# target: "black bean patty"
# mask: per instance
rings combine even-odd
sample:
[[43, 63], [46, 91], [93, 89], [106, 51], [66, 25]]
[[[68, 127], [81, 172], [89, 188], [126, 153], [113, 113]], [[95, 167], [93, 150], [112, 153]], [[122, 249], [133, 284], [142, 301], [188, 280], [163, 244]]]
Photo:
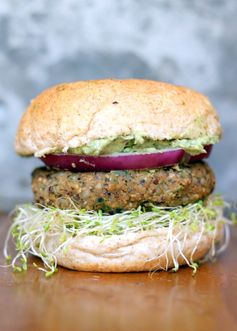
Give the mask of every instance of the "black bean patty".
[[95, 172], [75, 173], [68, 171], [56, 170], [44, 168], [36, 168], [32, 175], [32, 187], [36, 202], [48, 206], [52, 206], [64, 209], [76, 207], [91, 210], [103, 210], [109, 212], [118, 212], [135, 208], [142, 204], [149, 202], [158, 205], [172, 206], [183, 205], [202, 199], [212, 192], [215, 184], [215, 178], [213, 173], [207, 164], [199, 162], [188, 166], [173, 167], [150, 170], [134, 170], [103, 172]]

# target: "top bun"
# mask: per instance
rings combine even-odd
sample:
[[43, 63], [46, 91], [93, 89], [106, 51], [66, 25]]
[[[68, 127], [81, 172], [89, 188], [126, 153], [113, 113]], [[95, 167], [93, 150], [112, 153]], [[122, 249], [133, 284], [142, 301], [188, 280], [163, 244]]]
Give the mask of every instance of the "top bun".
[[105, 79], [106, 80], [83, 81], [61, 84], [47, 89], [33, 100], [21, 120], [16, 137], [16, 151], [21, 155], [31, 155], [40, 156], [57, 151], [65, 152], [70, 148], [80, 147], [96, 139], [102, 138], [124, 136], [139, 133], [145, 137], [157, 140], [184, 139], [196, 139], [206, 135], [211, 136], [221, 136], [221, 126], [216, 111], [206, 97], [189, 89], [155, 81], [132, 79], [125, 80]]

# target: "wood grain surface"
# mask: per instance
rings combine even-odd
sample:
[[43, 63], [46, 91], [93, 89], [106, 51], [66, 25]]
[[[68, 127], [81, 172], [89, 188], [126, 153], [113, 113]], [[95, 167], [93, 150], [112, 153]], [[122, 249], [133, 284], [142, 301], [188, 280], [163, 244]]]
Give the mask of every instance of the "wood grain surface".
[[[177, 273], [158, 272], [152, 275], [145, 273], [115, 274], [87, 273], [71, 271], [61, 268], [56, 275], [48, 279], [32, 266], [28, 271], [20, 274], [14, 273], [8, 268], [0, 268], [0, 331], [62, 331], [86, 330], [91, 331], [122, 331], [165, 330], [184, 331], [237, 330], [237, 228], [232, 230], [231, 242], [227, 251], [214, 263], [202, 265], [194, 278], [189, 268], [183, 268]], [[5, 217], [0, 218], [0, 238], [1, 248], [10, 221]], [[36, 260], [39, 265], [39, 260], [32, 258], [31, 262]]]

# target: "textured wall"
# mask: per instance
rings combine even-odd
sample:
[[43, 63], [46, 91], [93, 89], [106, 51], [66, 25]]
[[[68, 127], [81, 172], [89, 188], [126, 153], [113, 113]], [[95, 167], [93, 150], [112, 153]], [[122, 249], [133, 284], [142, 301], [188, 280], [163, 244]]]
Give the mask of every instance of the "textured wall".
[[231, 0], [122, 0], [118, 1], [94, 0], [48, 0], [34, 1], [0, 0], [0, 180], [0, 208], [10, 209], [14, 203], [31, 199], [30, 184], [30, 173], [38, 161], [31, 159], [22, 159], [14, 155], [13, 142], [17, 123], [29, 100], [43, 89], [58, 82], [105, 77], [139, 77], [162, 80], [192, 87], [208, 95], [214, 103], [219, 111], [225, 132], [224, 139], [215, 149], [210, 161], [216, 172], [218, 180], [217, 191], [223, 192], [226, 198], [237, 198], [237, 108], [237, 0]]

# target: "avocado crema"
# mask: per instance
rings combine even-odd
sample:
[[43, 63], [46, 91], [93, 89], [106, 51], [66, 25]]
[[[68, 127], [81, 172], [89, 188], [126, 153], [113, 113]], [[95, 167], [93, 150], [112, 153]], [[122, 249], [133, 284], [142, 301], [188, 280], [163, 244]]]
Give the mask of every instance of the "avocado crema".
[[197, 139], [187, 139], [165, 140], [153, 140], [149, 138], [144, 137], [140, 135], [130, 135], [126, 136], [96, 139], [85, 145], [75, 148], [70, 148], [67, 152], [72, 154], [89, 155], [102, 155], [118, 153], [155, 152], [170, 149], [182, 148], [188, 153], [192, 155], [197, 155], [201, 153], [205, 152], [204, 147], [205, 145], [214, 144], [219, 141], [219, 136], [203, 136]]

